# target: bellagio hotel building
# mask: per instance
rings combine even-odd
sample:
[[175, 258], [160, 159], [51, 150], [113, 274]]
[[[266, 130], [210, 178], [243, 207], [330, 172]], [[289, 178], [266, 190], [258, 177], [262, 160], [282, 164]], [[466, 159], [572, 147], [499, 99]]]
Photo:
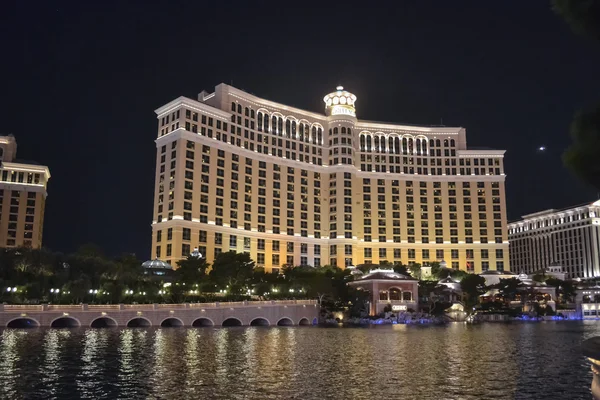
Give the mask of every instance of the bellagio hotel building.
[[269, 271], [288, 265], [336, 265], [340, 267], [385, 261], [423, 264], [444, 260], [449, 267], [477, 273], [488, 270], [508, 270], [508, 246], [504, 181], [503, 150], [468, 150], [464, 128], [415, 126], [359, 120], [356, 115], [357, 97], [340, 87], [324, 97], [325, 114], [310, 112], [260, 98], [225, 84], [219, 84], [212, 93], [201, 92], [196, 100], [180, 97], [157, 109], [158, 126], [154, 215], [152, 226], [152, 256], [173, 264], [197, 249], [211, 263], [219, 253], [229, 251], [248, 252], [256, 263]]

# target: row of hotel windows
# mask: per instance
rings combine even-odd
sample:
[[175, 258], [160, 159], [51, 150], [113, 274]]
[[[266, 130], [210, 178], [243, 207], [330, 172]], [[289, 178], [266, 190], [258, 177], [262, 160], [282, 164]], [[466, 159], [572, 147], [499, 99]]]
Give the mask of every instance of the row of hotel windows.
[[[308, 201], [308, 196], [305, 195], [308, 193], [308, 188], [302, 186], [302, 193], [303, 211], [307, 211], [309, 207], [304, 204]], [[208, 155], [211, 149], [207, 146], [203, 146], [203, 160], [206, 164], [209, 162]], [[500, 205], [499, 207], [500, 197], [493, 197], [494, 211], [500, 211]], [[252, 188], [250, 185], [246, 185], [247, 201], [251, 202], [252, 200], [251, 194]], [[292, 193], [288, 193], [288, 200], [292, 200], [288, 204], [288, 208], [294, 209], [294, 198]], [[485, 199], [481, 197], [479, 199], [479, 211], [485, 211], [485, 203]], [[274, 206], [279, 207], [279, 200], [276, 198], [280, 197], [278, 189], [274, 194]], [[421, 214], [422, 218], [427, 218], [427, 214], [425, 213], [427, 210], [426, 206], [421, 206]], [[409, 204], [407, 208], [409, 209], [408, 218], [414, 218], [412, 211], [413, 207]], [[201, 188], [203, 193], [208, 193], [209, 185], [202, 185]], [[186, 189], [193, 189], [193, 181], [186, 182]], [[162, 193], [159, 196], [159, 212], [162, 212]], [[193, 173], [190, 171], [186, 171], [186, 178], [193, 179]], [[482, 189], [478, 189], [478, 196], [485, 196], [485, 191]], [[202, 183], [208, 183], [209, 177], [203, 175]], [[370, 195], [364, 193], [363, 198], [366, 201], [370, 201]], [[218, 178], [217, 181], [217, 186], [223, 186], [223, 180]], [[266, 168], [266, 163], [261, 161], [258, 166], [261, 168]], [[408, 204], [413, 202], [413, 197], [408, 195], [407, 200]], [[224, 170], [218, 169], [218, 176], [224, 176]], [[259, 188], [259, 195], [265, 195], [266, 191], [263, 189]], [[467, 189], [463, 189], [463, 195], [470, 195], [470, 191]], [[499, 189], [493, 189], [492, 192], [493, 195], [499, 195]], [[259, 204], [265, 204], [265, 198], [259, 197]], [[434, 188], [442, 187], [439, 181], [434, 183]], [[491, 184], [493, 188], [498, 188], [499, 186], [498, 181]], [[442, 194], [440, 190], [434, 190], [434, 195], [438, 196]], [[450, 189], [448, 193], [452, 196], [456, 194], [454, 189]], [[184, 208], [191, 210], [191, 203], [186, 203]], [[379, 211], [378, 215], [381, 217], [385, 217], [385, 211]], [[252, 165], [252, 159], [246, 159], [246, 165]], [[274, 188], [279, 189], [280, 187], [279, 182], [274, 182]], [[399, 202], [399, 196], [393, 196], [393, 202]], [[436, 204], [441, 204], [441, 198], [434, 198]], [[238, 187], [237, 183], [232, 182], [232, 189], [237, 189]], [[481, 188], [485, 187], [483, 182], [478, 182], [478, 188]], [[293, 185], [288, 183], [288, 190], [294, 191]], [[501, 215], [499, 213], [494, 215], [494, 219], [501, 219]], [[469, 213], [464, 215], [466, 219], [472, 219], [471, 214]], [[379, 203], [380, 210], [385, 208], [385, 203]], [[294, 180], [293, 176], [288, 176], [288, 182], [293, 182]], [[308, 179], [302, 178], [302, 184], [308, 184]], [[350, 206], [345, 206], [345, 212], [351, 212]], [[246, 167], [246, 173], [251, 174], [251, 167]], [[399, 181], [392, 181], [392, 186], [398, 186]], [[320, 189], [315, 189], [315, 195], [320, 196]], [[238, 170], [237, 164], [233, 163], [232, 168], [234, 170]], [[208, 165], [203, 165], [204, 172], [208, 172]], [[237, 155], [233, 155], [234, 161], [239, 161], [239, 157]], [[193, 164], [187, 165], [193, 161], [187, 161], [186, 165], [193, 169]], [[246, 178], [247, 182], [251, 184], [252, 178], [247, 176]], [[370, 187], [365, 187], [362, 189], [366, 192], [370, 192]], [[187, 213], [190, 215], [184, 217], [184, 219], [191, 220], [191, 213]], [[219, 156], [224, 157], [224, 152], [219, 149]], [[469, 182], [463, 183], [463, 188], [469, 187]], [[370, 203], [365, 203], [365, 209], [370, 209]], [[450, 207], [450, 211], [456, 211], [456, 207], [451, 205]], [[469, 205], [465, 205], [465, 211], [469, 211], [471, 210]], [[315, 211], [320, 213], [320, 206], [315, 206]], [[237, 199], [237, 192], [233, 192], [232, 198]], [[293, 174], [293, 168], [289, 167], [287, 172]], [[346, 172], [344, 178], [350, 178], [351, 174]], [[424, 197], [420, 199], [426, 204], [428, 198]], [[303, 175], [308, 176], [308, 172], [306, 170], [302, 170]], [[464, 198], [465, 203], [470, 203], [470, 198]], [[399, 206], [394, 203], [394, 209], [399, 211]], [[293, 210], [291, 214], [288, 210], [288, 217], [293, 218]], [[330, 203], [335, 203], [335, 197], [331, 197]], [[251, 211], [250, 205], [246, 205], [246, 211]], [[437, 219], [442, 219], [442, 215], [435, 214]], [[174, 189], [174, 182], [171, 182], [170, 190]], [[449, 200], [451, 203], [455, 203], [455, 199], [451, 197]], [[279, 180], [279, 174], [275, 173], [274, 178]], [[320, 203], [318, 196], [315, 200], [316, 205]], [[160, 181], [161, 185], [165, 177], [161, 175]], [[421, 181], [421, 187], [426, 187], [426, 183]], [[412, 194], [412, 189], [407, 189], [407, 194]], [[165, 189], [161, 186], [158, 193], [161, 193]], [[266, 186], [266, 181], [262, 179], [262, 186]], [[334, 187], [336, 182], [334, 179], [330, 184]], [[454, 188], [455, 184], [450, 182], [449, 187]], [[168, 208], [173, 209], [173, 204], [171, 201]], [[162, 152], [166, 152], [166, 146], [163, 145]], [[219, 215], [219, 209], [217, 209], [217, 215], [222, 217], [222, 211]], [[384, 198], [378, 200], [385, 202], [385, 196], [379, 196]], [[451, 219], [456, 219], [455, 215], [451, 213]], [[485, 219], [487, 215], [483, 214], [479, 217]], [[392, 192], [396, 193], [398, 189], [392, 188]], [[486, 227], [486, 224], [480, 225], [480, 229]], [[412, 182], [408, 181], [407, 186], [412, 186]], [[250, 216], [248, 213], [246, 220], [251, 220]], [[261, 170], [258, 174], [262, 173], [266, 174], [266, 171]], [[315, 181], [315, 186], [318, 186], [319, 180]], [[205, 211], [203, 212], [208, 212], [208, 208], [204, 205]], [[364, 183], [371, 182], [367, 179], [364, 179]], [[441, 211], [441, 207], [442, 206], [436, 206], [439, 210], [435, 211]], [[279, 170], [279, 166], [275, 165], [275, 170]], [[237, 172], [233, 172], [235, 178], [237, 178]], [[386, 188], [380, 187], [378, 191], [384, 190]], [[208, 196], [203, 196], [207, 198], [204, 202], [208, 203]], [[351, 204], [351, 198], [348, 198], [348, 204]], [[332, 207], [331, 211], [335, 213], [335, 207]], [[278, 224], [280, 218], [276, 218], [276, 224]], [[378, 180], [380, 185], [385, 180]], [[218, 191], [217, 189], [217, 195], [224, 195]], [[289, 226], [293, 226], [293, 221], [287, 225]], [[335, 179], [335, 174], [331, 174], [331, 177]], [[421, 189], [421, 194], [425, 194], [423, 189]], [[334, 195], [336, 191], [332, 190], [332, 195]], [[279, 215], [277, 208], [275, 215]], [[171, 172], [172, 178], [174, 175], [174, 171]], [[370, 225], [370, 222], [366, 222], [365, 225]], [[483, 231], [479, 234], [488, 234]], [[191, 192], [189, 192], [189, 197], [191, 200]], [[262, 207], [262, 213], [264, 213], [264, 207]], [[397, 215], [399, 219], [399, 213], [393, 213]], [[222, 199], [220, 204], [216, 204], [222, 206]], [[259, 180], [259, 185], [261, 185], [261, 180]], [[237, 217], [237, 212], [235, 212], [235, 217]], [[247, 229], [250, 230], [249, 223]], [[294, 234], [292, 229], [290, 234]], [[344, 190], [350, 192], [350, 189]], [[193, 142], [189, 142], [193, 146]], [[453, 206], [455, 210], [451, 210]], [[234, 226], [238, 226], [236, 222]], [[263, 217], [263, 221], [258, 222], [265, 222]], [[163, 219], [160, 217], [159, 221]], [[314, 176], [318, 179], [317, 175]], [[259, 207], [259, 213], [261, 210]], [[350, 233], [349, 237], [352, 237]], [[193, 158], [193, 153], [191, 155]]]
[[2, 173], [0, 177], [0, 181], [5, 182], [23, 183], [32, 184], [41, 184], [41, 174], [37, 173], [27, 172], [21, 172], [5, 170], [2, 170]]
[[[563, 217], [547, 218], [543, 220], [534, 222], [523, 223], [519, 223], [518, 226], [510, 228], [509, 231], [510, 234], [514, 234], [524, 232], [530, 230], [538, 229], [555, 226], [561, 224], [584, 220], [590, 218], [594, 218], [597, 214], [593, 212], [583, 212], [574, 214], [570, 214]], [[551, 230], [559, 230], [562, 228], [558, 227]]]
[[[3, 215], [8, 214], [8, 220], [6, 246], [15, 246], [16, 244], [18, 224], [18, 217], [19, 211], [23, 205], [25, 205], [25, 222], [22, 227], [23, 229], [23, 246], [31, 246], [32, 242], [33, 234], [36, 199], [36, 192], [27, 192], [27, 198], [25, 204], [20, 199], [21, 195], [21, 191], [6, 191], [10, 193], [10, 201], [7, 208], [3, 208], [5, 190], [0, 189], [0, 223], [2, 223]], [[8, 207], [8, 213], [5, 212]]]
[[[392, 166], [381, 165], [386, 163], [386, 157], [378, 158], [372, 165], [369, 154], [366, 163], [361, 164], [361, 170], [369, 172], [384, 172], [433, 175], [457, 175], [457, 171], [462, 175], [500, 175], [499, 159], [494, 162], [497, 167], [483, 168], [468, 168], [471, 159], [466, 160], [467, 168], [431, 168], [431, 172], [428, 167]], [[272, 155], [322, 166], [321, 149], [313, 147], [312, 151], [313, 157], [308, 156], [311, 152], [308, 145], [298, 144], [299, 153], [294, 152], [297, 142], [286, 140], [286, 148], [291, 150], [283, 150], [283, 139], [272, 138]], [[251, 140], [241, 141], [241, 127], [234, 128], [235, 116], [232, 117], [231, 134], [229, 139], [226, 133], [216, 132], [216, 139], [235, 145], [265, 154], [269, 154], [268, 137], [257, 134], [258, 143], [255, 147], [254, 140], [255, 136], [253, 131], [244, 130], [244, 137]], [[288, 120], [285, 124], [291, 124], [286, 133], [286, 138], [297, 139], [309, 143], [308, 124], [300, 123], [299, 135], [295, 133], [296, 122]], [[330, 153], [329, 165], [345, 164], [353, 165], [355, 160], [351, 157], [352, 149], [341, 148], [341, 154], [348, 154], [350, 157], [334, 157], [340, 149], [334, 148]], [[312, 143], [322, 145], [322, 128], [313, 126]], [[406, 150], [404, 154], [412, 154], [411, 148], [413, 139], [402, 138], [403, 142], [406, 141]], [[201, 127], [201, 135], [213, 138], [213, 129]], [[212, 127], [214, 123], [213, 118], [201, 115], [202, 124], [207, 124]], [[198, 114], [186, 109], [186, 118], [191, 118], [193, 122], [198, 120]], [[198, 129], [196, 124], [186, 122], [185, 129], [197, 133]], [[227, 123], [216, 119], [216, 128], [227, 131]], [[441, 149], [430, 148], [430, 156], [441, 156]], [[455, 156], [455, 150], [446, 148], [444, 152], [444, 156]], [[444, 145], [453, 147], [455, 144], [453, 139], [444, 139]], [[430, 147], [441, 145], [440, 140], [430, 139]], [[244, 124], [254, 130], [254, 122], [246, 120]], [[423, 142], [423, 147], [426, 148], [427, 139], [415, 139], [417, 143]], [[389, 138], [394, 141], [398, 139], [398, 146], [392, 146], [396, 149], [399, 149], [400, 138]], [[275, 134], [283, 135], [283, 131], [276, 127]], [[173, 118], [179, 118], [179, 110], [173, 113]], [[162, 118], [164, 124], [169, 122], [169, 116]], [[346, 143], [341, 142], [351, 147], [351, 140], [349, 137]], [[178, 129], [179, 122], [173, 124], [172, 129]], [[168, 133], [168, 128], [161, 130], [161, 135]], [[334, 138], [329, 144], [336, 144], [338, 138]], [[404, 164], [412, 164], [412, 158], [408, 162], [405, 157]], [[277, 124], [281, 123], [283, 128], [283, 119], [279, 117]], [[400, 157], [395, 157], [396, 164], [400, 164]], [[478, 165], [479, 159], [473, 159], [474, 165]], [[390, 156], [390, 163], [394, 163], [394, 157]], [[417, 165], [421, 165], [421, 159], [417, 158]], [[492, 166], [492, 159], [488, 159], [488, 165]], [[422, 164], [427, 166], [427, 160], [423, 159]], [[238, 125], [241, 125], [241, 117], [238, 117]], [[361, 154], [361, 160], [365, 161], [365, 155]], [[333, 134], [335, 135], [338, 128], [333, 128]], [[341, 131], [345, 133], [346, 128], [342, 126]], [[347, 132], [351, 135], [351, 129], [347, 127]], [[452, 159], [452, 165], [456, 165], [456, 160]], [[460, 165], [464, 164], [464, 160], [460, 158]], [[237, 132], [239, 139], [232, 136]], [[481, 159], [481, 165], [484, 166], [484, 159]], [[441, 160], [437, 160], [439, 166]], [[422, 146], [417, 144], [416, 148]]]
[[[399, 154], [409, 155], [409, 154], [437, 156], [441, 156], [441, 145], [442, 143], [440, 139], [429, 139], [429, 145], [430, 149], [428, 154], [427, 149], [428, 138], [418, 138], [393, 136], [389, 136], [386, 141], [386, 136], [376, 136], [366, 135], [361, 133], [359, 138], [360, 146], [360, 151], [365, 152], [373, 152]], [[456, 155], [455, 150], [455, 139], [445, 139], [443, 143], [445, 148], [443, 154], [447, 157]]]

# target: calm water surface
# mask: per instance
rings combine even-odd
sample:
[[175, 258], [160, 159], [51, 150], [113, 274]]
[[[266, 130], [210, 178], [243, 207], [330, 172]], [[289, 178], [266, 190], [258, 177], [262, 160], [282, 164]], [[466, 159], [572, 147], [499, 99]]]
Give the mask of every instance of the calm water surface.
[[542, 323], [489, 324], [475, 325], [454, 324], [444, 327], [390, 326], [350, 329], [304, 327], [252, 328], [74, 329], [3, 330], [0, 334], [0, 399], [367, 399], [590, 399], [591, 372], [588, 362], [580, 354], [579, 344], [585, 339], [600, 335], [600, 322], [547, 322]]

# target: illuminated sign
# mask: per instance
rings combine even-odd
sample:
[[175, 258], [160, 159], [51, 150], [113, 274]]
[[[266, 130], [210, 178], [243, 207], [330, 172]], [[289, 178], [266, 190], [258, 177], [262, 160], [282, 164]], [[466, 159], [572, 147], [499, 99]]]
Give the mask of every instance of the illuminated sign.
[[407, 305], [393, 305], [392, 307], [392, 311], [406, 311], [407, 309]]
[[337, 105], [339, 106], [334, 106], [331, 110], [331, 115], [347, 115], [355, 117], [356, 115], [354, 110], [350, 108]]

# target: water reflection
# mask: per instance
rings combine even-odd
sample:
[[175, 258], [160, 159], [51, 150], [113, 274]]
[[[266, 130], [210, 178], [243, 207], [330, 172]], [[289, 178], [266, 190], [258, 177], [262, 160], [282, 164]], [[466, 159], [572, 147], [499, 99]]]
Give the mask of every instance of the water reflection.
[[70, 398], [115, 399], [158, 398], [199, 399], [276, 399], [285, 398], [308, 399], [334, 398], [503, 399], [566, 399], [589, 398], [591, 378], [589, 367], [577, 348], [584, 338], [600, 335], [600, 324], [562, 323], [477, 325], [453, 324], [446, 327], [389, 326], [360, 329], [333, 329], [273, 327], [184, 329], [180, 328], [145, 329], [4, 330], [0, 336], [0, 398], [14, 399], [23, 398], [55, 399]]

